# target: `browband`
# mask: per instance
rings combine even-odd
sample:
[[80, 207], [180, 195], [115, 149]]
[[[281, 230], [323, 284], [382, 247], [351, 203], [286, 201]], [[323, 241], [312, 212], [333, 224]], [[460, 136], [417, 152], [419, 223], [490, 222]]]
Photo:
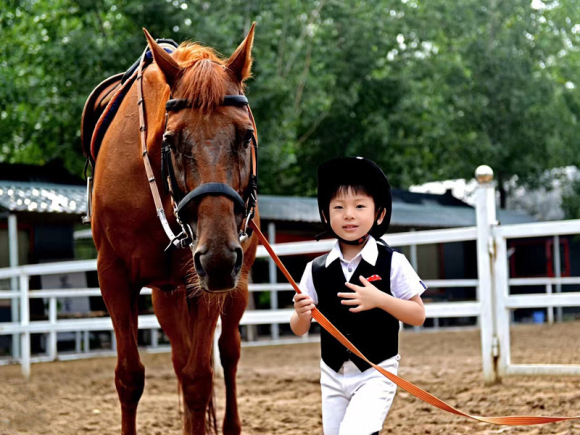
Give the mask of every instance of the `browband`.
[[[187, 99], [169, 99], [166, 104], [166, 111], [168, 112], [172, 111], [175, 112], [187, 108], [193, 107], [192, 103]], [[243, 95], [226, 95], [223, 100], [221, 104], [223, 106], [232, 106], [241, 107], [249, 105], [247, 98]]]

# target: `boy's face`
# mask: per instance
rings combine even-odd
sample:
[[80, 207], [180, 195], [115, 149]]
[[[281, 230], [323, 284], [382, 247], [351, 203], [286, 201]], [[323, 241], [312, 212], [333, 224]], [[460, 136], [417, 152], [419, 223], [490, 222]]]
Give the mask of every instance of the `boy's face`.
[[[330, 225], [333, 231], [340, 237], [346, 240], [351, 241], [357, 240], [367, 234], [371, 229], [375, 221], [375, 206], [373, 198], [365, 194], [355, 193], [350, 189], [343, 193], [340, 193], [330, 201], [329, 213]], [[379, 224], [382, 220], [382, 215], [379, 219]]]

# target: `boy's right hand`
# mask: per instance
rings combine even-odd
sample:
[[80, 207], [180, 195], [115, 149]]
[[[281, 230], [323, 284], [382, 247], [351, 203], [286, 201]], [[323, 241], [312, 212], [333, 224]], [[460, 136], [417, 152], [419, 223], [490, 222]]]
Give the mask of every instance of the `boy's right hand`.
[[296, 312], [300, 318], [309, 320], [312, 319], [312, 310], [316, 307], [312, 300], [308, 295], [304, 294], [296, 294], [294, 300], [294, 308]]

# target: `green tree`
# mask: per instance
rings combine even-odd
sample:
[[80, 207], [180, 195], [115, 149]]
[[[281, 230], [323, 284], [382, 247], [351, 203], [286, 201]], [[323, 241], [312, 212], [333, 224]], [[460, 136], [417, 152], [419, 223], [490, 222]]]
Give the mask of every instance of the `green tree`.
[[487, 163], [494, 168], [503, 200], [507, 194], [508, 183], [515, 175], [518, 183], [533, 187], [547, 167], [579, 164], [580, 148], [575, 136], [579, 111], [580, 59], [580, 12], [572, 0], [546, 1], [533, 0], [490, 1], [404, 0], [247, 0], [204, 0], [155, 2], [99, 0], [0, 0], [0, 48], [2, 55], [0, 74], [0, 160], [41, 164], [57, 157], [78, 174], [83, 168], [79, 127], [82, 107], [91, 90], [106, 77], [128, 69], [146, 45], [140, 27], [146, 27], [154, 37], [170, 37], [179, 42], [189, 39], [215, 47], [227, 57], [239, 43], [254, 20], [258, 23], [254, 49], [254, 78], [246, 89], [260, 130], [260, 192], [265, 193], [313, 195], [316, 187], [315, 169], [322, 160], [339, 155], [365, 155], [382, 165], [395, 188], [436, 179], [471, 177], [476, 166]]
[[566, 219], [580, 219], [580, 178], [575, 180], [570, 182], [570, 184], [566, 188], [562, 196], [562, 207]]

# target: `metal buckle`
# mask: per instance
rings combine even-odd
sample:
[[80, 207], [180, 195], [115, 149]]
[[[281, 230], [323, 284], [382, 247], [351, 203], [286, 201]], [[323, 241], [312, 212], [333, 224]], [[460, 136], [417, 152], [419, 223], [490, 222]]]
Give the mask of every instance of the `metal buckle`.
[[191, 239], [189, 235], [185, 230], [183, 230], [172, 240], [164, 250], [165, 253], [174, 247], [177, 248], [184, 248], [192, 245]]
[[253, 208], [247, 215], [246, 219], [245, 220], [244, 225], [241, 231], [240, 230], [239, 239], [240, 243], [241, 243], [245, 242], [248, 238], [249, 237], [246, 231], [248, 226], [249, 220], [253, 218], [254, 213]]

